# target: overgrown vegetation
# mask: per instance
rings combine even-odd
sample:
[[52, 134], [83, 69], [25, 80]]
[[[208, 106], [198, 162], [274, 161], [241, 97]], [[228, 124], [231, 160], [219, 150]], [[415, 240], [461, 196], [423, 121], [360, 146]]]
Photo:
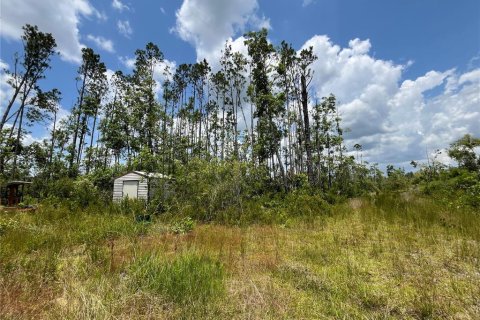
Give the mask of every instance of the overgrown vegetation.
[[[56, 44], [52, 35], [41, 31], [36, 27], [27, 24], [24, 28], [24, 53], [15, 57], [15, 70], [7, 73], [13, 94], [0, 122], [0, 176], [5, 179], [23, 179], [32, 175], [36, 178], [35, 197], [45, 197], [57, 192], [61, 196], [77, 195], [73, 190], [92, 190], [85, 180], [91, 181], [101, 192], [110, 191], [112, 177], [133, 170], [141, 170], [179, 176], [182, 182], [192, 183], [195, 167], [202, 169], [201, 176], [216, 175], [214, 182], [227, 177], [227, 182], [240, 176], [242, 185], [232, 190], [225, 183], [214, 192], [239, 193], [247, 187], [257, 194], [264, 191], [291, 191], [307, 184], [326, 193], [341, 193], [346, 196], [358, 195], [374, 190], [381, 174], [377, 166], [368, 164], [347, 154], [340, 117], [335, 96], [314, 97], [309, 89], [313, 74], [311, 66], [317, 59], [311, 47], [297, 52], [284, 40], [277, 48], [268, 41], [267, 29], [245, 34], [248, 57], [226, 45], [216, 70], [212, 70], [207, 60], [192, 64], [181, 64], [174, 70], [159, 70], [164, 58], [160, 48], [151, 42], [135, 52], [135, 67], [131, 75], [117, 71], [109, 80], [101, 56], [89, 48], [82, 48], [82, 61], [76, 77], [78, 96], [68, 116], [57, 123], [58, 106], [61, 96], [57, 89], [45, 92], [37, 82], [45, 76], [55, 55]], [[40, 143], [24, 144], [25, 127], [44, 123], [53, 123], [51, 137]], [[208, 221], [214, 211], [227, 205], [210, 200], [209, 206], [201, 213]], [[157, 83], [154, 76], [159, 71], [165, 74], [163, 83]], [[15, 102], [18, 95], [23, 97], [19, 106]], [[85, 206], [90, 199], [77, 199]]]
[[[120, 212], [118, 208], [102, 209], [93, 206], [74, 210], [64, 205], [40, 205], [37, 212], [0, 212], [0, 261], [0, 317], [5, 318], [108, 318], [192, 318], [362, 318], [457, 318], [474, 319], [479, 317], [480, 214], [465, 207], [446, 206], [431, 198], [410, 191], [353, 199], [341, 204], [327, 205], [330, 214], [310, 206], [311, 198], [292, 205], [288, 221], [281, 224], [254, 224], [239, 226], [198, 223], [191, 231], [177, 232], [172, 228], [178, 219], [155, 218], [151, 223], [137, 222], [133, 211]], [[281, 212], [281, 206], [267, 207], [262, 210]], [[302, 211], [311, 211], [308, 217]]]
[[[414, 172], [388, 165], [385, 174], [377, 167], [358, 158], [363, 146], [355, 144], [356, 158], [346, 149], [335, 97], [311, 97], [307, 88], [312, 76], [310, 66], [316, 58], [311, 47], [298, 52], [285, 42], [276, 48], [267, 40], [267, 30], [246, 33], [247, 57], [226, 46], [217, 71], [212, 71], [206, 61], [179, 65], [176, 70], [166, 70], [161, 99], [157, 96], [154, 69], [163, 59], [163, 53], [152, 42], [136, 52], [135, 70], [129, 76], [117, 71], [108, 84], [105, 65], [91, 48], [83, 48], [83, 61], [78, 71], [78, 98], [68, 118], [56, 124], [59, 91], [42, 91], [36, 82], [43, 78], [55, 49], [54, 37], [28, 25], [24, 27], [25, 54], [15, 61], [15, 72], [10, 75], [14, 94], [0, 122], [0, 185], [12, 179], [32, 180], [23, 202], [36, 205], [36, 211], [0, 210], [0, 318], [90, 319], [145, 318], [187, 319], [210, 318], [426, 318], [480, 318], [480, 174], [479, 139], [468, 134], [451, 144], [447, 154], [459, 164], [449, 168], [432, 158], [423, 163], [412, 161]], [[111, 203], [113, 178], [134, 169], [169, 174], [167, 193], [161, 187], [150, 201], [126, 201]], [[23, 146], [25, 125], [51, 119], [54, 124], [50, 140]]]

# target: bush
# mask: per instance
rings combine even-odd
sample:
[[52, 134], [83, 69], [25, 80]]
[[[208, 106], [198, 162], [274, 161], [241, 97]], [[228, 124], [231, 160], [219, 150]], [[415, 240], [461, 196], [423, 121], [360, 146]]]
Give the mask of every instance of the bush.
[[329, 204], [319, 195], [311, 195], [304, 192], [292, 192], [285, 197], [285, 202], [287, 206], [289, 215], [294, 216], [315, 216], [323, 214], [329, 214], [331, 208]]
[[195, 226], [195, 222], [189, 217], [187, 217], [173, 223], [171, 227], [171, 231], [177, 234], [184, 234], [189, 232], [192, 231]]
[[87, 177], [78, 178], [74, 183], [72, 198], [77, 204], [84, 208], [93, 203], [97, 202], [98, 198], [98, 191], [92, 181]]
[[461, 168], [451, 168], [442, 172], [434, 181], [426, 181], [421, 184], [424, 193], [432, 196], [441, 203], [455, 206], [458, 207], [471, 207], [475, 208], [480, 207], [480, 177], [478, 173], [469, 171]]
[[[209, 163], [202, 160], [192, 160], [188, 165], [178, 167], [174, 187], [173, 196], [167, 200], [166, 205], [170, 212], [182, 212], [186, 216], [190, 216], [196, 219], [204, 221], [210, 221], [217, 220], [221, 212], [232, 207], [241, 207], [244, 200], [252, 195], [257, 188], [261, 189], [258, 185], [259, 174], [255, 170], [251, 170], [247, 165], [236, 161], [226, 162], [213, 162]], [[256, 183], [250, 182], [254, 174]]]

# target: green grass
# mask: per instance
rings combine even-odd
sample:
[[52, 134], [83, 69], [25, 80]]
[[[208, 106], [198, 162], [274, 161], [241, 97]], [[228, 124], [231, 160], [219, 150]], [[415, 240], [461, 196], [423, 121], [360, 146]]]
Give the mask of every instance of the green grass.
[[224, 290], [224, 271], [221, 263], [207, 256], [199, 255], [194, 252], [181, 253], [170, 260], [165, 256], [154, 254], [148, 254], [138, 258], [130, 266], [128, 272], [132, 279], [132, 287], [136, 290], [144, 290], [153, 294], [163, 295], [170, 301], [191, 307], [202, 306], [210, 300], [216, 297], [221, 296]]
[[198, 223], [190, 233], [175, 233], [173, 227], [178, 220], [155, 219], [149, 224], [135, 222], [135, 215], [123, 209], [113, 208], [79, 210], [60, 205], [44, 206], [34, 213], [0, 213], [0, 319], [199, 319], [480, 319], [480, 213], [462, 208], [446, 207], [429, 198], [407, 193], [401, 193], [354, 200], [331, 207], [326, 215], [324, 206], [316, 212], [310, 201], [263, 206], [269, 216], [276, 212], [284, 216], [279, 223], [227, 225]]

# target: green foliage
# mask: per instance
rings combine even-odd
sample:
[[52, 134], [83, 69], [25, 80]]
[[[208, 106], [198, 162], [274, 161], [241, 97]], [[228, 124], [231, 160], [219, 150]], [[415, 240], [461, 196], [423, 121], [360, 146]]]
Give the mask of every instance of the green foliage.
[[189, 164], [178, 168], [175, 178], [173, 197], [169, 199], [170, 209], [173, 212], [180, 212], [187, 216], [206, 221], [215, 220], [216, 216], [220, 211], [233, 206], [237, 207], [241, 205], [244, 196], [249, 194], [248, 186], [246, 178], [247, 174], [247, 166], [239, 162], [228, 162], [218, 163], [199, 160], [192, 160]]
[[132, 199], [125, 198], [120, 201], [115, 203], [112, 203], [111, 208], [112, 212], [117, 214], [128, 215], [134, 217], [151, 213], [148, 209], [144, 200]]
[[221, 263], [207, 256], [199, 254], [195, 252], [186, 252], [178, 255], [172, 260], [164, 256], [156, 254], [148, 254], [138, 258], [129, 268], [129, 273], [131, 276], [131, 285], [134, 290], [142, 290], [163, 296], [167, 299], [173, 302], [195, 308], [201, 307], [207, 302], [223, 295], [225, 288], [224, 280], [225, 276], [225, 272]]
[[93, 183], [88, 177], [81, 177], [74, 181], [73, 185], [73, 189], [72, 200], [74, 201], [83, 208], [84, 208], [98, 200], [98, 190]]
[[33, 180], [33, 183], [29, 191], [34, 195], [42, 199], [52, 197], [60, 199], [67, 199], [71, 197], [74, 192], [74, 180], [70, 178], [66, 177], [62, 177], [58, 179], [42, 179], [42, 177], [38, 177]]
[[195, 223], [190, 217], [186, 217], [179, 220], [173, 222], [170, 228], [170, 230], [174, 233], [179, 234], [183, 234], [188, 233], [193, 230], [195, 226]]
[[[308, 186], [305, 176], [298, 176], [299, 189], [288, 193], [279, 192], [268, 176], [268, 172], [262, 167], [254, 168], [238, 161], [218, 162], [210, 162], [198, 160], [192, 160], [189, 164], [178, 168], [173, 185], [172, 196], [165, 201], [167, 216], [174, 217], [178, 215], [202, 221], [215, 221], [236, 224], [247, 224], [256, 222], [265, 223], [283, 223], [291, 217], [322, 215], [329, 210], [328, 205], [323, 199], [321, 194], [312, 193]], [[306, 187], [299, 187], [305, 183]]]
[[451, 207], [454, 206], [480, 208], [480, 173], [471, 171], [465, 168], [450, 168], [452, 169], [441, 171], [433, 181], [421, 181], [420, 185], [425, 193], [434, 197], [443, 204]]
[[452, 231], [466, 235], [475, 239], [479, 239], [480, 235], [480, 224], [474, 223], [480, 217], [476, 211], [464, 206], [452, 206], [446, 211], [444, 201], [437, 201], [436, 198], [420, 198], [411, 191], [402, 193], [383, 193], [371, 199], [375, 207], [374, 211], [369, 213], [372, 219], [376, 220], [381, 218], [392, 223], [399, 223], [400, 221], [413, 224], [417, 229], [426, 229], [440, 226], [445, 227]]
[[405, 190], [409, 187], [410, 183], [409, 178], [406, 174], [404, 169], [399, 168], [395, 168], [391, 165], [387, 165], [387, 178], [384, 182], [383, 186], [385, 190], [392, 191]]
[[470, 171], [479, 171], [480, 167], [480, 157], [476, 154], [474, 149], [480, 146], [480, 138], [476, 138], [468, 134], [466, 134], [461, 138], [451, 144], [447, 154], [452, 158], [456, 160], [461, 168], [464, 168]]

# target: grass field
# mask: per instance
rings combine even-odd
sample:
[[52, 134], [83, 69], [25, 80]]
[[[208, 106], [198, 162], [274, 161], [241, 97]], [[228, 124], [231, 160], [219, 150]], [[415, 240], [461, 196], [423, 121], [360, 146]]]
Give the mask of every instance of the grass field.
[[233, 226], [214, 224], [197, 224], [192, 231], [185, 234], [171, 232], [170, 221], [155, 220], [151, 223], [138, 223], [128, 214], [98, 213], [93, 210], [68, 212], [64, 206], [42, 206], [34, 213], [0, 212], [0, 319], [172, 319], [189, 318], [235, 319], [480, 319], [480, 214], [462, 209], [441, 207], [431, 200], [408, 194], [398, 194], [368, 199], [356, 199], [334, 206], [330, 213], [288, 220], [285, 224]]

